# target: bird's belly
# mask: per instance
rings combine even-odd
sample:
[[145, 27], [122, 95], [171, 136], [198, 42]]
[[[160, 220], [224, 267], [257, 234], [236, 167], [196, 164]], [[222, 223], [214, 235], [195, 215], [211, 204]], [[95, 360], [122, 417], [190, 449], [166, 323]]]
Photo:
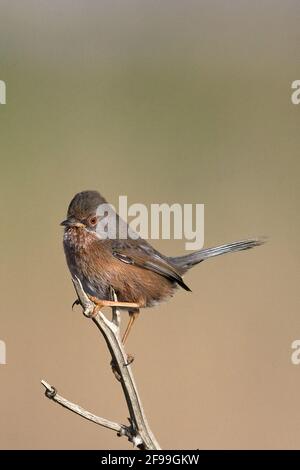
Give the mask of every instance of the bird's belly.
[[113, 287], [119, 300], [125, 302], [132, 302], [137, 303], [142, 307], [150, 307], [154, 306], [173, 295], [176, 285], [162, 276], [144, 269], [128, 266], [126, 270], [126, 276], [117, 277], [112, 284]]
[[111, 287], [115, 291], [117, 298], [120, 302], [131, 302], [138, 303], [141, 308], [154, 306], [173, 295], [176, 285], [163, 277], [157, 274], [138, 268], [133, 272], [130, 266], [125, 266], [127, 272], [121, 273], [112, 268], [103, 266], [97, 273], [86, 275], [85, 273], [80, 279], [87, 294], [91, 295], [103, 300], [111, 300]]

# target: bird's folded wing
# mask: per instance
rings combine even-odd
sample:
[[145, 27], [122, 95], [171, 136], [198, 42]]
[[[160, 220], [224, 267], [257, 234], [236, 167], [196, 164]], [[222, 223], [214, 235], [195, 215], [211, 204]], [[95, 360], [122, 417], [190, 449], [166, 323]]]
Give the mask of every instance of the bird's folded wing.
[[133, 265], [143, 269], [149, 270], [154, 272], [168, 279], [173, 282], [175, 282], [179, 285], [185, 290], [190, 291], [189, 287], [185, 284], [181, 276], [176, 269], [165, 260], [161, 258], [156, 254], [151, 255], [140, 255], [135, 251], [128, 249], [121, 250], [113, 250], [113, 256], [119, 260], [124, 263]]

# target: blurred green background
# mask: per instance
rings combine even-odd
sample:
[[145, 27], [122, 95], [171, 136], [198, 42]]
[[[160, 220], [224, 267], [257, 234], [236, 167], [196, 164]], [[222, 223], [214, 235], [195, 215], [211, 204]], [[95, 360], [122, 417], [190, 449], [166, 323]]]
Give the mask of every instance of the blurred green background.
[[[135, 355], [134, 372], [152, 429], [164, 448], [300, 448], [300, 415], [299, 406], [300, 366], [291, 365], [291, 342], [300, 337], [299, 302], [299, 196], [300, 106], [291, 105], [291, 82], [300, 78], [299, 45], [300, 2], [296, 1], [136, 1], [14, 1], [0, 0], [0, 78], [7, 84], [7, 105], [0, 105], [1, 205], [1, 299], [0, 338], [7, 344], [7, 365], [0, 367], [0, 448], [131, 448], [128, 443], [45, 400], [39, 381], [42, 377], [55, 385], [63, 395], [99, 415], [124, 422], [127, 414], [122, 394], [109, 369], [109, 359], [103, 340], [79, 311], [70, 312], [74, 295], [62, 248], [60, 223], [72, 196], [82, 189], [97, 189], [114, 205], [120, 194], [128, 195], [128, 202], [205, 203], [205, 246], [256, 235], [270, 236], [268, 245], [253, 251], [212, 260], [194, 269], [186, 278], [194, 293], [179, 292], [171, 302], [143, 312], [127, 347]], [[184, 241], [155, 241], [154, 246], [168, 254], [183, 253]]]

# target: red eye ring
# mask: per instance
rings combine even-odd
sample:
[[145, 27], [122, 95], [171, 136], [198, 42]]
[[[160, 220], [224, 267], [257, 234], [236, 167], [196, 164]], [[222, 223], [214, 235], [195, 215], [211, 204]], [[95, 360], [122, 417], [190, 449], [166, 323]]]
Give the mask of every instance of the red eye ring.
[[97, 224], [97, 217], [95, 216], [91, 217], [89, 220], [89, 224], [93, 226]]

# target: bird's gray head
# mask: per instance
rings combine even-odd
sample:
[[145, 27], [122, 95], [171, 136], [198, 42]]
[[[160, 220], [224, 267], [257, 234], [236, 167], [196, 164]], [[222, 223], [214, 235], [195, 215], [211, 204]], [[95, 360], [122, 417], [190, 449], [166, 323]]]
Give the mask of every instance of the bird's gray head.
[[83, 228], [90, 230], [96, 231], [96, 229], [99, 218], [97, 214], [97, 210], [101, 204], [107, 204], [107, 201], [101, 196], [99, 192], [90, 190], [78, 193], [74, 196], [69, 205], [67, 215], [67, 219], [60, 223], [66, 228], [72, 227]]

